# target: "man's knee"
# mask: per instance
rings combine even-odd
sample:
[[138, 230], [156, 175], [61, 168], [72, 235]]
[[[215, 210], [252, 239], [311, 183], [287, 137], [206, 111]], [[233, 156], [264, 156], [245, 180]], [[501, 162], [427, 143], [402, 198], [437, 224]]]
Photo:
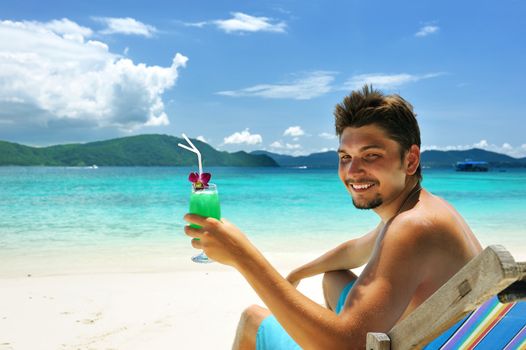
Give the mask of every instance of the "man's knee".
[[256, 346], [256, 336], [261, 323], [270, 313], [268, 310], [257, 305], [251, 305], [243, 311], [237, 328], [236, 335], [233, 346], [233, 349], [238, 349], [242, 350], [249, 349], [254, 349]]
[[328, 271], [323, 274], [323, 276], [322, 283], [324, 287], [326, 287], [334, 277], [336, 275], [339, 273], [339, 269], [338, 271]]
[[334, 271], [328, 271], [324, 273], [322, 280], [322, 286], [324, 290], [326, 290], [332, 288], [336, 285], [338, 285], [342, 284], [342, 280], [347, 281], [351, 277], [348, 270], [336, 270]]
[[244, 331], [252, 334], [256, 334], [260, 324], [270, 313], [267, 309], [264, 308], [257, 305], [251, 305], [242, 312], [240, 320], [240, 327], [243, 327]]
[[329, 271], [323, 274], [322, 284], [323, 292], [326, 304], [329, 309], [334, 310], [336, 306], [343, 288], [358, 277], [348, 270], [337, 270], [335, 271]]

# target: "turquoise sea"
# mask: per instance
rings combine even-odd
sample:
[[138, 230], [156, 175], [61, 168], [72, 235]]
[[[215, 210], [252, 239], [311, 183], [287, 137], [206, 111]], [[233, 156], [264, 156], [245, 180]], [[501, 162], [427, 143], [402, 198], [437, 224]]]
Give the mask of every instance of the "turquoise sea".
[[[80, 249], [98, 250], [111, 253], [112, 249], [168, 247], [176, 254], [194, 254], [183, 231], [184, 224], [182, 217], [187, 211], [190, 189], [187, 175], [195, 169], [175, 167], [122, 167], [76, 168], [54, 167], [0, 167], [0, 265], [2, 257], [42, 255], [49, 251], [66, 253]], [[235, 168], [208, 168], [213, 175], [212, 181], [218, 185], [223, 216], [238, 225], [262, 250], [285, 253], [297, 250], [320, 251], [366, 232], [376, 225], [377, 217], [373, 212], [355, 209], [348, 194], [339, 180], [335, 169]], [[484, 245], [499, 243], [510, 247], [526, 249], [526, 169], [509, 169], [504, 172], [492, 171], [485, 173], [459, 173], [449, 169], [424, 169], [424, 187], [452, 203], [466, 219]]]

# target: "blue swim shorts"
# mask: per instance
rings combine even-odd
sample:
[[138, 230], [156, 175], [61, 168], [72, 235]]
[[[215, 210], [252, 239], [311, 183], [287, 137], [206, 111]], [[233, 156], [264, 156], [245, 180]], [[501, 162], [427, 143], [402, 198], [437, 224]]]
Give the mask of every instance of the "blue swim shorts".
[[[288, 334], [279, 323], [273, 315], [271, 315], [264, 319], [258, 329], [256, 337], [256, 350], [293, 350], [297, 349], [301, 350], [301, 348]], [[335, 311], [338, 315], [342, 311], [346, 298], [354, 284], [355, 280], [346, 285], [340, 295]]]

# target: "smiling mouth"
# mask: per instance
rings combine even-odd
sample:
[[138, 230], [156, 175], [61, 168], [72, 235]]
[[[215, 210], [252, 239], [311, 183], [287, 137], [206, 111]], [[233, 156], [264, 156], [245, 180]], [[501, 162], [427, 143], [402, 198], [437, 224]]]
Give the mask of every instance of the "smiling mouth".
[[363, 192], [369, 189], [375, 185], [374, 183], [351, 183], [353, 184], [349, 184], [352, 189], [357, 192]]

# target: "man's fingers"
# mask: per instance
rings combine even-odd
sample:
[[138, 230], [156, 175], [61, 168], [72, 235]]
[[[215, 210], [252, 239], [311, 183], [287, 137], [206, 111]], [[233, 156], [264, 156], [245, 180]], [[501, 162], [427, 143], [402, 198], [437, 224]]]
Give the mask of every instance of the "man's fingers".
[[192, 224], [195, 224], [200, 226], [204, 226], [207, 222], [207, 218], [196, 214], [186, 214], [183, 219], [188, 222]]
[[202, 249], [202, 242], [197, 238], [195, 238], [191, 240], [191, 243], [192, 247], [196, 248], [197, 249]]
[[296, 288], [297, 288], [300, 282], [300, 280], [296, 281], [291, 284]]
[[186, 235], [196, 238], [202, 236], [203, 233], [201, 229], [196, 228], [189, 226], [191, 225], [186, 225], [184, 229]]

